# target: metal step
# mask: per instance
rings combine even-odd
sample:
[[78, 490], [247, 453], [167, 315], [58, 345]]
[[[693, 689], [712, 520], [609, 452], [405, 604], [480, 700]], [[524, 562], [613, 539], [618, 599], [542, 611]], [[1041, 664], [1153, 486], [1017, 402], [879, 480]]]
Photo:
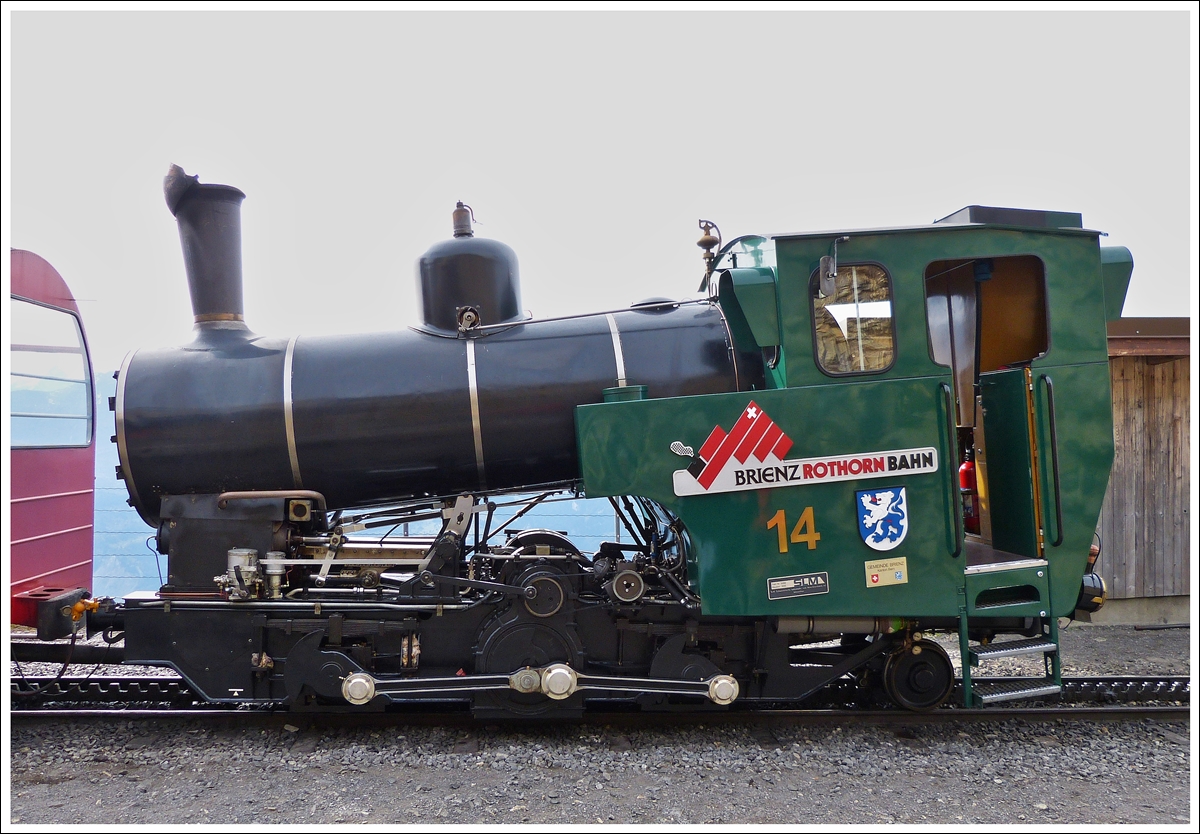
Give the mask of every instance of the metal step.
[[1046, 567], [1048, 562], [1042, 559], [1016, 558], [1008, 561], [1000, 561], [969, 565], [965, 569], [965, 573], [969, 575], [999, 572], [1029, 568]]
[[1005, 701], [1035, 698], [1043, 696], [1060, 694], [1062, 689], [1049, 678], [998, 682], [990, 683], [985, 679], [974, 681], [972, 687], [973, 696], [983, 705]]
[[981, 661], [996, 658], [1022, 655], [1027, 654], [1048, 654], [1058, 652], [1058, 647], [1054, 642], [1041, 638], [1033, 638], [1024, 640], [993, 643], [986, 646], [970, 646], [969, 651], [973, 661]]
[[[1032, 606], [1036, 607], [1044, 605], [1040, 599], [1009, 599], [982, 603], [975, 606], [976, 611], [983, 611], [987, 610], [1013, 608], [1023, 606]], [[1039, 616], [1045, 616], [1046, 610], [1039, 610]]]

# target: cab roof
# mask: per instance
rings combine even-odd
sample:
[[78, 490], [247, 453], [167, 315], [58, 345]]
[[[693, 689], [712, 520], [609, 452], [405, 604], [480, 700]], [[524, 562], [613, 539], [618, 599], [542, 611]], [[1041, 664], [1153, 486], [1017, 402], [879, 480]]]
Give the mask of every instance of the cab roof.
[[790, 239], [819, 238], [842, 235], [889, 234], [946, 229], [979, 228], [984, 227], [1013, 230], [1032, 231], [1054, 234], [1097, 236], [1105, 233], [1083, 228], [1081, 213], [970, 205], [925, 225], [831, 230], [816, 232], [790, 233], [770, 235], [775, 239]]

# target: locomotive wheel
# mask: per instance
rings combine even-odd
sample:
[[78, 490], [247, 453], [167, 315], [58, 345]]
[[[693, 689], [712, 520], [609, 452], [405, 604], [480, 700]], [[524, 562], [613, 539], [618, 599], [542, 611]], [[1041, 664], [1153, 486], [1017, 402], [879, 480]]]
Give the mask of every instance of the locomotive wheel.
[[891, 655], [884, 668], [884, 685], [888, 695], [897, 705], [913, 711], [925, 711], [934, 709], [944, 703], [951, 693], [955, 680], [952, 662], [946, 652], [936, 643], [926, 640], [915, 641], [909, 648], [902, 648]]
[[[482, 654], [479, 666], [481, 674], [509, 674], [525, 667], [542, 668], [554, 663], [564, 663], [579, 669], [580, 650], [573, 635], [547, 622], [521, 618], [499, 623], [497, 627], [484, 630], [490, 632], [481, 639]], [[523, 716], [534, 716], [553, 711], [568, 703], [574, 703], [576, 699], [554, 700], [541, 693], [495, 692], [479, 692], [475, 697], [476, 709], [497, 710]]]

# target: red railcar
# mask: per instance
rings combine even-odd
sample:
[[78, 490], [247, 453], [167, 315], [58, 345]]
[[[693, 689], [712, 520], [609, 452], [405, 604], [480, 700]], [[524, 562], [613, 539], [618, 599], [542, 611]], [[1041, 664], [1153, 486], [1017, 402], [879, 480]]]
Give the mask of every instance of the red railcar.
[[36, 627], [38, 602], [78, 588], [90, 588], [92, 579], [95, 457], [93, 383], [86, 338], [78, 306], [63, 278], [48, 262], [34, 253], [11, 249], [11, 460], [11, 572], [12, 622]]

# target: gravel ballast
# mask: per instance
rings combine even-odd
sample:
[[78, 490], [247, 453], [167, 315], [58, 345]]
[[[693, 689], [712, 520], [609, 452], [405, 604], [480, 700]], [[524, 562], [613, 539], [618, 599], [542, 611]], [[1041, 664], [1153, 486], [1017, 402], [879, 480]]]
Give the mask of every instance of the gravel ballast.
[[[847, 719], [839, 724], [698, 723], [633, 730], [593, 724], [515, 726], [335, 728], [299, 719], [265, 730], [178, 720], [40, 720], [14, 723], [11, 738], [11, 822], [16, 823], [522, 823], [1007, 823], [1028, 824], [1105, 823], [1183, 824], [1191, 817], [1189, 728], [1187, 722], [1137, 721], [1032, 723], [999, 717], [992, 723], [873, 725]], [[1135, 631], [1130, 627], [1073, 627], [1062, 634], [1066, 674], [1188, 674], [1189, 630]], [[989, 669], [992, 674], [1021, 674], [1023, 670]]]

